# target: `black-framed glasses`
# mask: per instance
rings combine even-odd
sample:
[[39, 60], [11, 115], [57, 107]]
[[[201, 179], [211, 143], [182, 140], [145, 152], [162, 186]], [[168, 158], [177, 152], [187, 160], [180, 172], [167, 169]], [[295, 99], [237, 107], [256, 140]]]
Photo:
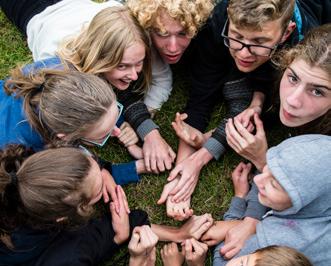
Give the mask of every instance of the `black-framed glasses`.
[[247, 44], [243, 42], [225, 35], [225, 31], [227, 27], [228, 23], [228, 19], [227, 19], [222, 31], [221, 35], [224, 39], [224, 45], [233, 50], [238, 51], [239, 51], [246, 47], [248, 50], [252, 55], [261, 56], [271, 56], [277, 48], [279, 44], [277, 44], [272, 47], [265, 46], [261, 45]]
[[[99, 147], [103, 147], [108, 140], [111, 135], [112, 137], [112, 133], [116, 126], [116, 124], [107, 135], [101, 140], [97, 141], [91, 140], [84, 138], [82, 138], [82, 140], [88, 143], [95, 145]], [[123, 105], [121, 103], [117, 102], [118, 114], [118, 116], [116, 122], [117, 122], [121, 115], [123, 111]]]

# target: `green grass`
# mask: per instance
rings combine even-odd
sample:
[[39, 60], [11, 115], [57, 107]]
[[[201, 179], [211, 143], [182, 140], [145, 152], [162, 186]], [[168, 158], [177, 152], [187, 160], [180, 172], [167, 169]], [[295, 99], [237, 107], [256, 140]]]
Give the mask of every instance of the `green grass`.
[[[200, 175], [200, 180], [193, 195], [192, 204], [195, 214], [211, 213], [215, 219], [219, 219], [226, 209], [231, 199], [233, 191], [230, 175], [234, 167], [240, 160], [239, 156], [230, 151], [222, 158], [218, 161], [212, 161], [202, 171]], [[165, 206], [159, 206], [155, 204], [158, 199], [166, 180], [168, 173], [157, 175], [143, 175], [141, 182], [137, 184], [132, 184], [125, 187], [131, 209], [139, 208], [148, 212], [152, 223], [172, 225], [178, 225], [181, 223], [175, 222], [167, 217], [165, 211]], [[5, 17], [0, 10], [0, 79], [6, 77], [11, 69], [18, 63], [32, 62], [32, 58], [27, 46], [25, 39]], [[177, 149], [178, 141], [171, 127], [171, 123], [176, 113], [184, 107], [189, 86], [189, 81], [185, 77], [183, 69], [177, 66], [174, 70], [174, 81], [172, 94], [168, 102], [163, 106], [161, 111], [157, 115], [155, 119], [161, 129], [161, 133], [175, 151]], [[121, 147], [116, 140], [112, 140], [106, 147], [97, 151], [101, 156], [114, 162], [125, 162], [131, 160], [125, 148]], [[126, 265], [127, 259], [126, 250], [123, 249], [112, 261], [104, 265]], [[224, 112], [223, 106], [218, 106], [215, 111], [212, 120], [211, 125], [215, 126], [219, 123]], [[211, 265], [211, 258], [210, 252], [205, 265]], [[158, 252], [157, 265], [162, 265]], [[274, 135], [279, 137], [279, 132], [275, 132]]]

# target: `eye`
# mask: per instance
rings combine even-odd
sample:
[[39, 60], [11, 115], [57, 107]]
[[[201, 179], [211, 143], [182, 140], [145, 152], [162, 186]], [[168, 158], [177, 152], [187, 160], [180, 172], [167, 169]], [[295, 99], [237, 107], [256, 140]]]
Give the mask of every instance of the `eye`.
[[126, 65], [120, 64], [117, 66], [118, 71], [119, 70], [125, 70], [126, 69]]
[[182, 37], [186, 37], [187, 33], [186, 31], [182, 31], [178, 33], [178, 36]]
[[288, 74], [287, 77], [288, 77], [288, 81], [292, 84], [296, 84], [298, 82], [298, 78], [292, 74]]
[[162, 37], [168, 37], [169, 35], [170, 34], [166, 31], [162, 31], [157, 29], [154, 29], [153, 31], [157, 36]]
[[144, 62], [143, 60], [141, 61], [140, 61], [135, 65], [138, 66], [142, 66]]
[[319, 97], [323, 97], [325, 95], [323, 91], [324, 90], [322, 90], [318, 88], [315, 88], [311, 90], [311, 93], [315, 96]]

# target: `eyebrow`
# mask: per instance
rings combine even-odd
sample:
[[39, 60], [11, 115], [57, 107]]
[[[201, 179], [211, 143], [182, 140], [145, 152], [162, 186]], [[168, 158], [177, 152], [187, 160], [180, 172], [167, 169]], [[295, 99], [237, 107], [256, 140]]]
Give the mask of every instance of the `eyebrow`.
[[[258, 42], [267, 42], [272, 40], [273, 39], [263, 36], [259, 37], [256, 37], [252, 39], [248, 39], [249, 41]], [[241, 36], [243, 35], [239, 32], [233, 29], [230, 29], [228, 30], [235, 34], [237, 34]]]
[[[331, 91], [331, 88], [330, 88], [327, 86], [319, 84], [311, 83], [309, 83], [310, 85], [321, 88]], [[299, 80], [301, 80], [295, 71], [290, 67], [287, 68], [290, 69], [293, 75]]]

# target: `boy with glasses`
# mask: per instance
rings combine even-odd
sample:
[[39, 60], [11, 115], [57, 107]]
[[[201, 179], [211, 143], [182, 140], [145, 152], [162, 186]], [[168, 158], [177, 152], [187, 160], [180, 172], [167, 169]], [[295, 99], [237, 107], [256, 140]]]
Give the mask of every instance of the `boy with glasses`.
[[[264, 100], [277, 78], [277, 72], [270, 62], [270, 57], [275, 50], [286, 45], [292, 46], [299, 42], [309, 29], [320, 24], [321, 14], [313, 11], [323, 12], [318, 7], [330, 5], [323, 1], [267, 0], [230, 0], [220, 2], [215, 8], [207, 24], [199, 33], [196, 39], [194, 57], [191, 64], [192, 86], [185, 111], [186, 115], [177, 115], [176, 121], [191, 132], [196, 130], [203, 132], [207, 126], [214, 106], [224, 100], [227, 106], [227, 114], [215, 131], [211, 133], [197, 150], [180, 138], [176, 167], [172, 171], [168, 179], [172, 184], [168, 183], [159, 202], [164, 202], [167, 198], [167, 205], [182, 204], [185, 217], [185, 210], [189, 210], [190, 198], [196, 186], [202, 167], [214, 158], [218, 159], [225, 151], [227, 147], [225, 129], [226, 119], [241, 114], [243, 124], [253, 131], [253, 126], [249, 121], [255, 112], [261, 113]], [[259, 210], [253, 210], [245, 216], [254, 220], [261, 217]], [[178, 213], [177, 218], [181, 218]]]

